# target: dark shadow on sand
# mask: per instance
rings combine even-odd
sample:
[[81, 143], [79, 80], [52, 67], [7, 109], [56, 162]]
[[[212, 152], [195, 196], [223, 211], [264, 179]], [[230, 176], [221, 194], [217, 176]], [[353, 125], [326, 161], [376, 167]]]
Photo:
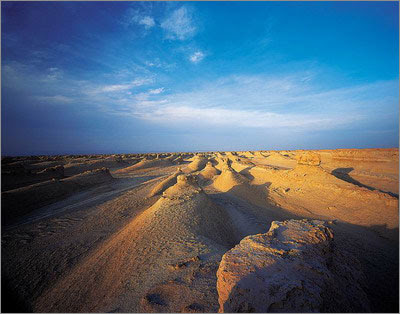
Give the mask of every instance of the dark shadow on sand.
[[351, 167], [349, 168], [338, 168], [334, 169], [331, 173], [333, 175], [337, 178], [343, 180], [347, 182], [367, 189], [372, 191], [375, 190], [389, 195], [396, 198], [399, 198], [399, 195], [391, 192], [380, 190], [370, 186], [364, 184], [356, 180], [349, 175], [349, 173], [353, 171], [355, 169]]

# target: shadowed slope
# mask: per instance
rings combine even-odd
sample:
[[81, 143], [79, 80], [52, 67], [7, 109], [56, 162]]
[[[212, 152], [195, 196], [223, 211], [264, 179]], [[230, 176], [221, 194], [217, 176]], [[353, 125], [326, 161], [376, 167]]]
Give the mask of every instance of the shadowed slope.
[[223, 210], [216, 206], [195, 183], [193, 178], [180, 175], [177, 179], [177, 184], [166, 190], [157, 202], [125, 227], [74, 269], [63, 279], [58, 282], [39, 299], [34, 310], [41, 311], [107, 311], [116, 307], [123, 311], [138, 311], [139, 300], [148, 289], [167, 280], [175, 279], [176, 273], [172, 273], [169, 265], [198, 256], [204, 259], [217, 261], [226, 250], [234, 244], [231, 239], [234, 232], [230, 226], [228, 217]]
[[64, 198], [74, 193], [91, 187], [100, 184], [114, 180], [107, 168], [103, 168], [85, 172], [68, 178], [57, 180], [55, 179], [24, 187], [8, 191], [2, 193], [2, 224], [5, 225], [15, 220], [16, 218], [26, 214], [35, 209]]

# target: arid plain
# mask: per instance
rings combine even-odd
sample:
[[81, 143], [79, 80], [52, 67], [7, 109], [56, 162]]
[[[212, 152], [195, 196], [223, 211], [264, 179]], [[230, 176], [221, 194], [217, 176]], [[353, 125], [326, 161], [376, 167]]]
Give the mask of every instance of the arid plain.
[[339, 149], [307, 151], [258, 151], [62, 156], [2, 157], [2, 311], [65, 312], [366, 312], [399, 312], [399, 252], [398, 226], [399, 157], [397, 149]]

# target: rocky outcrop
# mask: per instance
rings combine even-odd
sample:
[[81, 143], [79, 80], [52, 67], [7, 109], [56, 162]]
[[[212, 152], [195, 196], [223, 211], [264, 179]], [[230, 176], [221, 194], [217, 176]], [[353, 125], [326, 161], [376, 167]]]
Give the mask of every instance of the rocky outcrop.
[[225, 254], [222, 259], [217, 274], [217, 287], [219, 296], [220, 312], [366, 312], [370, 310], [369, 301], [364, 290], [364, 275], [361, 270], [358, 261], [345, 252], [338, 251], [334, 244], [334, 236], [332, 230], [323, 221], [315, 220], [289, 220], [282, 222], [273, 221], [269, 232], [246, 237], [236, 246]]
[[319, 154], [312, 152], [308, 152], [297, 156], [297, 163], [301, 165], [319, 166], [321, 162], [321, 158]]

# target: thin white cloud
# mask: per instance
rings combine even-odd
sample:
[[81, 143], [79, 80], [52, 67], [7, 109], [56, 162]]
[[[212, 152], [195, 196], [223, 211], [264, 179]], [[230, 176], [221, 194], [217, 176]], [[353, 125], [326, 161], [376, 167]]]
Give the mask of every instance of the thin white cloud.
[[135, 105], [135, 110], [130, 113], [138, 116], [136, 117], [143, 118], [142, 113], [139, 112], [144, 108], [148, 112], [151, 107], [154, 108], [156, 107], [164, 104], [167, 103], [167, 100], [142, 100]]
[[164, 90], [163, 86], [162, 88], [154, 89], [149, 90], [148, 93], [151, 94], [155, 95], [158, 94], [162, 93]]
[[[393, 109], [393, 104], [397, 102], [396, 96], [393, 92], [396, 82], [391, 81], [379, 82], [346, 88], [334, 89], [322, 89], [311, 79], [303, 80], [305, 73], [299, 73], [295, 75], [270, 77], [262, 76], [236, 76], [223, 78], [209, 83], [187, 92], [171, 94], [164, 96], [156, 94], [145, 93], [143, 97], [127, 100], [129, 110], [124, 109], [123, 114], [160, 124], [172, 125], [177, 124], [195, 125], [199, 127], [220, 126], [271, 129], [323, 130], [350, 127], [366, 119], [373, 117], [377, 120], [381, 110], [386, 115], [388, 107]], [[378, 110], [377, 106], [387, 109]], [[387, 95], [384, 99], [381, 94]], [[117, 109], [115, 113], [121, 114]]]
[[98, 93], [117, 92], [132, 89], [132, 88], [140, 86], [154, 82], [153, 81], [153, 80], [149, 78], [139, 78], [141, 79], [136, 79], [131, 82], [127, 84], [122, 84], [106, 85], [95, 89], [90, 92], [92, 93]]
[[196, 26], [194, 24], [193, 19], [190, 13], [186, 7], [181, 7], [175, 10], [161, 23], [161, 27], [165, 32], [165, 36], [167, 39], [178, 40], [184, 40], [194, 36], [197, 30]]
[[158, 58], [154, 58], [156, 59], [149, 61], [151, 60], [144, 61], [144, 64], [148, 67], [153, 68], [157, 68], [165, 70], [170, 70], [176, 67], [176, 64], [174, 63], [169, 63], [162, 61]]
[[40, 101], [42, 101], [46, 103], [51, 103], [58, 104], [63, 103], [61, 104], [71, 103], [75, 100], [74, 99], [70, 97], [68, 97], [61, 95], [55, 95], [53, 96], [39, 96], [35, 98], [39, 100]]
[[120, 91], [128, 89], [130, 89], [134, 86], [131, 84], [120, 84], [118, 85], [110, 85], [104, 86], [98, 89], [99, 92], [111, 92]]
[[159, 108], [158, 105], [154, 111], [141, 113], [141, 118], [155, 122], [195, 123], [197, 125], [200, 123], [204, 125], [231, 126], [253, 128], [308, 128], [327, 129], [354, 122], [362, 117], [345, 117], [339, 120], [335, 117], [330, 117], [321, 115], [301, 114], [281, 114], [265, 111], [227, 109], [223, 108], [197, 108], [189, 106], [167, 106]]
[[199, 51], [197, 51], [191, 55], [190, 58], [189, 58], [192, 63], [197, 63], [203, 60], [205, 56], [203, 52]]
[[155, 78], [141, 77], [119, 83], [99, 86], [93, 82], [77, 80], [66, 75], [62, 81], [50, 81], [43, 83], [43, 79], [52, 72], [57, 72], [57, 69], [42, 71], [35, 67], [14, 62], [6, 62], [2, 69], [3, 85], [8, 90], [30, 92], [32, 100], [50, 104], [65, 104], [70, 103], [75, 106], [89, 106], [105, 113], [129, 116], [159, 124], [170, 125], [184, 124], [191, 127], [207, 128], [220, 126], [235, 128], [284, 129], [310, 131], [362, 126], [366, 123], [379, 123], [398, 116], [398, 84], [396, 80], [374, 82], [362, 85], [337, 88], [329, 88], [319, 83], [325, 79], [307, 71], [299, 72], [288, 75], [240, 75], [225, 77], [201, 84], [191, 90], [173, 93], [174, 85], [168, 86], [169, 93], [165, 96], [163, 87], [153, 89], [145, 88], [145, 84], [153, 83]]
[[138, 78], [140, 79], [136, 79], [130, 83], [134, 86], [140, 86], [154, 82], [153, 81], [153, 79], [149, 78]]
[[52, 68], [48, 68], [47, 71], [48, 74], [46, 76], [43, 80], [46, 81], [55, 81], [61, 79], [63, 75], [61, 70], [56, 67], [50, 67]]
[[145, 30], [148, 30], [156, 26], [156, 23], [150, 12], [147, 10], [141, 10], [129, 8], [126, 12], [124, 16], [121, 21], [122, 22], [120, 23], [126, 27], [128, 27], [133, 24], [144, 26]]
[[145, 16], [140, 19], [139, 18], [138, 24], [142, 25], [146, 28], [144, 29], [149, 29], [155, 26], [155, 22], [153, 18], [149, 16]]

